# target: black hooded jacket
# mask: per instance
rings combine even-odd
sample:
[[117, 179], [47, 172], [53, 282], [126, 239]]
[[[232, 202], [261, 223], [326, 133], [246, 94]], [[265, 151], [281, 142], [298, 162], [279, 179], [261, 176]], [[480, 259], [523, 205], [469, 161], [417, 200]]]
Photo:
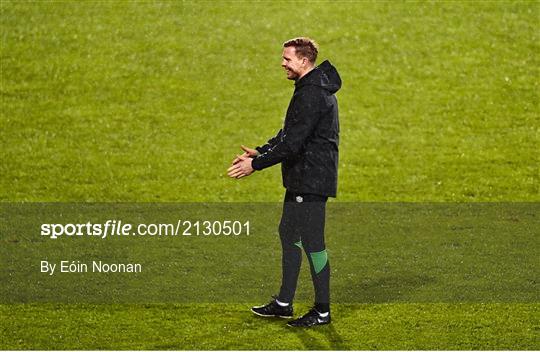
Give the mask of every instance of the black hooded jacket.
[[283, 127], [276, 136], [272, 138], [264, 145], [256, 148], [260, 154], [253, 159], [252, 166], [255, 170], [261, 170], [281, 162], [283, 183], [284, 187], [289, 191], [295, 193], [307, 193], [335, 197], [337, 192], [338, 149], [339, 137], [338, 103], [334, 94], [341, 88], [341, 79], [336, 69], [328, 61], [324, 61], [296, 82], [293, 96], [289, 104]]

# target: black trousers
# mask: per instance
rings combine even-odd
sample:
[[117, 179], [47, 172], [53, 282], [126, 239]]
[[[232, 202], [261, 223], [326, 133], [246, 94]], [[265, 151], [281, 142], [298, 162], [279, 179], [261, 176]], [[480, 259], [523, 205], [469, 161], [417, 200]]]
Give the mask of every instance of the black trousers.
[[292, 302], [295, 294], [302, 258], [302, 248], [308, 257], [315, 294], [315, 306], [322, 306], [324, 311], [328, 310], [330, 301], [329, 290], [330, 268], [324, 240], [325, 214], [327, 197], [313, 194], [297, 194], [287, 191], [285, 195], [282, 216], [279, 227], [279, 231], [282, 247], [282, 282], [278, 299], [283, 302]]

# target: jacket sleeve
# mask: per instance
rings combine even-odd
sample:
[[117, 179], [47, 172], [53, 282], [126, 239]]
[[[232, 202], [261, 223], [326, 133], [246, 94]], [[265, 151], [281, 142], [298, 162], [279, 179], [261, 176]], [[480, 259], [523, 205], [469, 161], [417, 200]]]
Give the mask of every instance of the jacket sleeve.
[[261, 146], [256, 147], [255, 149], [261, 154], [262, 154], [266, 153], [269, 149], [275, 146], [281, 138], [282, 133], [282, 129], [280, 129], [276, 136], [275, 136], [270, 139], [269, 139], [267, 143]]
[[292, 113], [288, 117], [280, 137], [276, 144], [265, 151], [265, 152], [253, 159], [252, 166], [255, 170], [261, 170], [281, 162], [285, 159], [298, 154], [301, 150], [306, 139], [313, 131], [318, 122], [320, 117], [319, 101], [319, 91], [313, 86], [307, 86], [295, 99], [292, 108]]

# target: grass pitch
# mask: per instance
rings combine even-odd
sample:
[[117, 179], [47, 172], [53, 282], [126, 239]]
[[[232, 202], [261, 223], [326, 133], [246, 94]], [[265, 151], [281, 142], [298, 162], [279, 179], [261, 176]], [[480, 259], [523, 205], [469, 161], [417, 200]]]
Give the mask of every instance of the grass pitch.
[[[335, 320], [332, 324], [311, 329], [293, 329], [286, 327], [282, 319], [264, 320], [248, 312], [249, 304], [131, 305], [20, 305], [0, 306], [0, 313], [6, 316], [17, 315], [16, 319], [4, 320], [2, 332], [3, 349], [162, 349], [267, 349], [278, 350], [282, 349], [397, 350], [451, 349], [456, 350], [513, 349], [528, 350], [538, 348], [537, 336], [539, 320], [537, 304], [397, 304], [339, 304], [332, 309]], [[299, 309], [306, 310], [308, 306], [300, 305]]]
[[539, 75], [538, 2], [470, 2], [444, 3], [317, 2], [310, 4], [279, 2], [252, 4], [244, 2], [27, 2], [2, 1], [2, 129], [1, 200], [13, 201], [281, 201], [279, 167], [238, 182], [226, 178], [225, 170], [242, 143], [253, 146], [263, 143], [279, 129], [293, 89], [280, 66], [281, 42], [302, 33], [320, 41], [320, 60], [329, 58], [340, 71], [344, 84], [339, 94], [341, 134], [339, 201], [538, 201], [538, 79]]
[[[539, 68], [539, 2], [431, 2], [427, 3], [337, 2], [216, 2], [0, 2], [1, 47], [0, 198], [3, 202], [71, 201], [140, 202], [183, 201], [281, 201], [283, 192], [277, 167], [238, 182], [226, 178], [225, 171], [239, 144], [258, 145], [278, 130], [293, 88], [280, 69], [281, 42], [294, 36], [309, 35], [321, 44], [320, 60], [329, 58], [342, 74], [344, 85], [339, 94], [341, 133], [339, 201], [535, 202], [539, 200], [538, 86]], [[334, 325], [306, 331], [288, 332], [282, 323], [262, 321], [245, 313], [250, 304], [115, 305], [1, 304], [0, 348], [5, 349], [305, 349], [538, 349], [538, 303], [533, 298], [520, 303], [502, 299], [488, 303], [427, 303], [420, 301], [334, 305]], [[525, 246], [535, 249], [539, 244], [534, 236]]]

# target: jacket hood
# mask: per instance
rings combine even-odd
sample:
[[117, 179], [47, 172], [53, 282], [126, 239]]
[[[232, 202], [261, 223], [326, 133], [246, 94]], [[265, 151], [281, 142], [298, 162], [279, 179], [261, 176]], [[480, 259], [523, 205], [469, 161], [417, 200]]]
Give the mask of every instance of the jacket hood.
[[337, 92], [341, 88], [342, 82], [338, 72], [334, 66], [327, 60], [326, 60], [316, 67], [295, 83], [296, 87], [301, 87], [307, 85], [312, 85], [319, 86], [333, 94]]

